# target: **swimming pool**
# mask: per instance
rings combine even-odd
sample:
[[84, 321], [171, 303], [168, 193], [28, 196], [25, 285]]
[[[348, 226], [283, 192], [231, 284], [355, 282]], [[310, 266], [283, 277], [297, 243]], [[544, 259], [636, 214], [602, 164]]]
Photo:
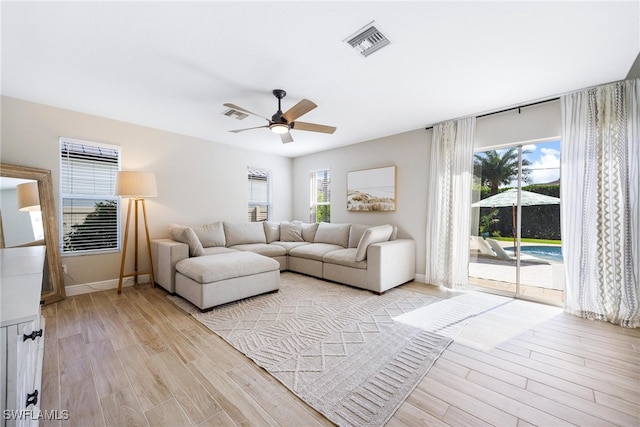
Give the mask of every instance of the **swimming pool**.
[[[559, 263], [563, 263], [563, 258], [561, 248], [561, 246], [553, 246], [534, 245], [530, 246], [521, 246], [521, 253], [531, 255], [543, 259]], [[505, 250], [509, 255], [513, 256], [513, 248], [509, 248], [505, 248]]]

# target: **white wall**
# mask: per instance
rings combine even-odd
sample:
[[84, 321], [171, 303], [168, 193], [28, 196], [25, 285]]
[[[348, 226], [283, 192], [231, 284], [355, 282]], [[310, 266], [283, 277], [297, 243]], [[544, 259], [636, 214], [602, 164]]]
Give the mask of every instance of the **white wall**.
[[[376, 225], [387, 223], [398, 226], [398, 237], [409, 237], [417, 240], [417, 274], [425, 274], [425, 248], [426, 218], [428, 211], [426, 196], [429, 157], [432, 134], [431, 130], [418, 129], [413, 131], [296, 158], [293, 162], [293, 211], [294, 219], [309, 222], [309, 173], [314, 170], [331, 168], [331, 222]], [[391, 165], [397, 165], [397, 204], [395, 212], [347, 212], [346, 207], [346, 188], [347, 172]]]
[[[1, 107], [1, 162], [6, 163], [48, 169], [52, 171], [54, 197], [58, 210], [59, 178], [59, 137], [64, 136], [82, 140], [114, 144], [121, 147], [122, 169], [156, 172], [159, 197], [147, 200], [147, 209], [151, 238], [166, 237], [166, 224], [171, 223], [200, 223], [221, 220], [245, 221], [247, 214], [247, 165], [271, 170], [273, 180], [273, 220], [291, 219], [292, 214], [291, 179], [292, 159], [237, 148], [227, 145], [122, 122], [2, 96]], [[62, 261], [68, 268], [68, 275], [65, 279], [65, 285], [99, 282], [118, 278], [121, 252], [101, 255], [65, 256]], [[128, 262], [133, 265], [133, 244], [128, 247]], [[148, 270], [146, 256], [141, 256], [141, 269]], [[122, 222], [126, 220], [126, 199], [123, 199]], [[132, 265], [126, 269], [132, 271]]]

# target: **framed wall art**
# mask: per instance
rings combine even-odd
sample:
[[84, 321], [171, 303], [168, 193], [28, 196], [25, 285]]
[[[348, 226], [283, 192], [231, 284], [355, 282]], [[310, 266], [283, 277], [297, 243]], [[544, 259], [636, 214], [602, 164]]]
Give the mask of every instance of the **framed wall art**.
[[356, 212], [364, 212], [371, 211], [384, 212], [396, 210], [396, 166], [385, 167], [347, 172], [347, 211]]

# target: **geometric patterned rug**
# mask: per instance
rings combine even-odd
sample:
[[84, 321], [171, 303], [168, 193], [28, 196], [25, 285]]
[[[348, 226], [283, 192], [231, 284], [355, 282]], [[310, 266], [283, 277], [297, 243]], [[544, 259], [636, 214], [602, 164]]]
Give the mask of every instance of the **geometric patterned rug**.
[[389, 420], [461, 329], [478, 310], [474, 307], [401, 289], [392, 289], [381, 295], [285, 271], [281, 276], [280, 292], [255, 297], [224, 305], [203, 313], [182, 298], [170, 296], [171, 300], [268, 372], [298, 396], [337, 425], [352, 426], [382, 426]]

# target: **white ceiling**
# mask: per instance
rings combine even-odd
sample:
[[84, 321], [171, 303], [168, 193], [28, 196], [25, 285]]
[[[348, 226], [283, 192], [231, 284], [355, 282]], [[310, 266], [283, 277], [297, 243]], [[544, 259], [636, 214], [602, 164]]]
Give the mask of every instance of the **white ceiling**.
[[[625, 78], [640, 50], [640, 1], [616, 2], [491, 2], [374, 1], [364, 2], [257, 1], [143, 2], [2, 2], [2, 94], [246, 148], [293, 157], [428, 126], [441, 121], [481, 113]], [[228, 130], [267, 124], [264, 120], [253, 116], [241, 121], [225, 117], [223, 103], [229, 102], [267, 117], [276, 111], [277, 101], [270, 92], [277, 87], [287, 90], [283, 111], [305, 97], [319, 106], [299, 120], [337, 126], [333, 135], [292, 130], [295, 141], [286, 145], [266, 128], [234, 134]], [[374, 19], [393, 43], [365, 59], [352, 50], [344, 40]]]

